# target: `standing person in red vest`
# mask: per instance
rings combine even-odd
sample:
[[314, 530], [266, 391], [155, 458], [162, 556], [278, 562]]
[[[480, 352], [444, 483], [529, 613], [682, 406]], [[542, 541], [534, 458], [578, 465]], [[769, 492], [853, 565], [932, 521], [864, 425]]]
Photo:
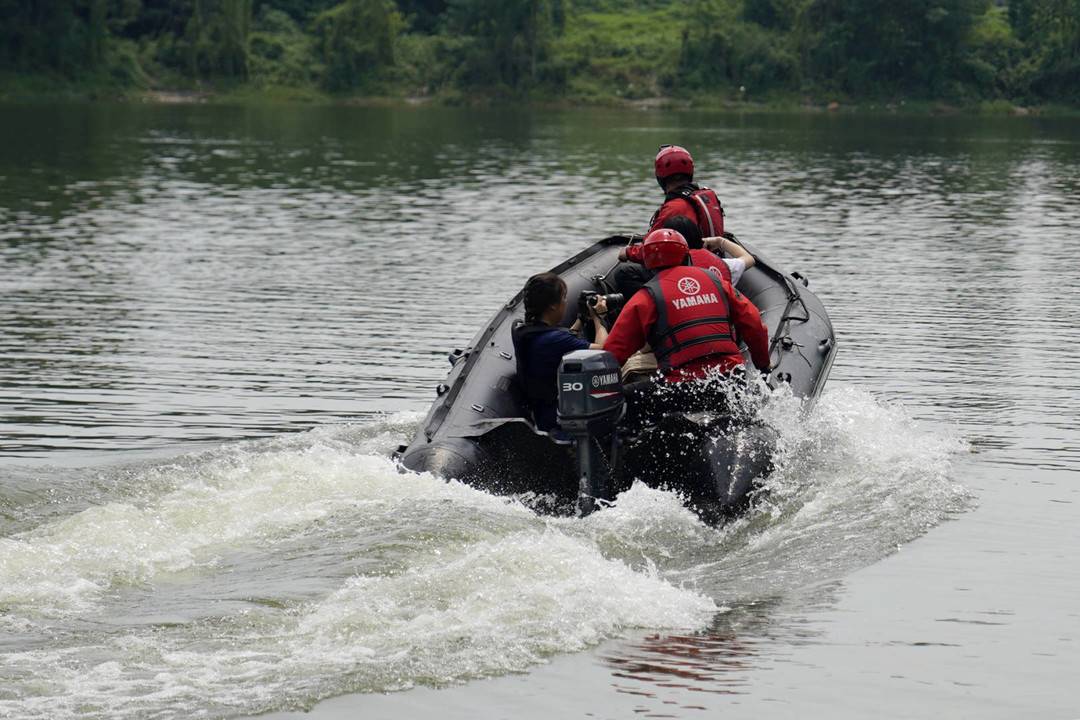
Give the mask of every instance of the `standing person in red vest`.
[[665, 380], [671, 382], [702, 378], [744, 365], [737, 338], [746, 342], [755, 366], [764, 372], [770, 368], [768, 332], [756, 307], [721, 277], [705, 269], [686, 265], [689, 247], [681, 234], [668, 228], [649, 233], [642, 246], [645, 267], [659, 272], [627, 302], [604, 344], [604, 349], [610, 351], [621, 365], [647, 343], [652, 347]]
[[711, 189], [693, 184], [694, 166], [693, 158], [685, 148], [674, 145], [662, 145], [654, 161], [655, 178], [665, 193], [665, 201], [654, 214], [650, 222], [649, 232], [660, 229], [669, 218], [680, 215], [690, 217], [696, 220], [703, 237], [718, 237], [724, 235], [724, 212], [717, 195]]

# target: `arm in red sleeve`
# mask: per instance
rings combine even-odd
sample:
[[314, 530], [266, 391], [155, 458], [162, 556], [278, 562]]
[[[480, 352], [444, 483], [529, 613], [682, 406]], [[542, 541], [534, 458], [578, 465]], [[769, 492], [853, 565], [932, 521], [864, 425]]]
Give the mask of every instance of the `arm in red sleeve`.
[[612, 352], [621, 367], [629, 357], [646, 345], [648, 332], [656, 320], [656, 311], [651, 298], [646, 291], [638, 291], [628, 302], [620, 313], [604, 344], [604, 350]]
[[740, 337], [748, 346], [754, 365], [762, 371], [770, 366], [769, 341], [768, 329], [762, 321], [758, 310], [752, 302], [732, 287], [726, 280], [723, 284], [728, 298], [731, 314], [731, 319]]
[[664, 223], [669, 219], [676, 216], [685, 216], [697, 224], [697, 216], [693, 208], [687, 200], [679, 198], [664, 203], [659, 210], [654, 221], [649, 229], [650, 232], [663, 227]]

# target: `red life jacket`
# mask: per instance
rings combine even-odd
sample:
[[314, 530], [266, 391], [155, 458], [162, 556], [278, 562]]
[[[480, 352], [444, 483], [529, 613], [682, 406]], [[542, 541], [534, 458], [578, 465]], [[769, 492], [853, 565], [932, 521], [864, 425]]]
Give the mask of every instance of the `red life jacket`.
[[649, 333], [648, 341], [655, 353], [659, 367], [665, 372], [710, 355], [740, 355], [740, 350], [734, 339], [727, 296], [721, 279], [706, 270], [690, 266], [679, 266], [658, 274], [644, 286], [655, 304], [657, 318]]
[[725, 261], [710, 250], [703, 248], [689, 250], [690, 259], [693, 266], [705, 269], [710, 269], [719, 274], [730, 283], [732, 283], [732, 277], [731, 270]]
[[690, 183], [667, 193], [665, 197], [665, 201], [653, 216], [650, 227], [654, 226], [664, 205], [676, 199], [683, 199], [689, 203], [694, 210], [696, 220], [703, 237], [713, 237], [722, 235], [724, 231], [724, 212], [719, 198], [712, 189]]

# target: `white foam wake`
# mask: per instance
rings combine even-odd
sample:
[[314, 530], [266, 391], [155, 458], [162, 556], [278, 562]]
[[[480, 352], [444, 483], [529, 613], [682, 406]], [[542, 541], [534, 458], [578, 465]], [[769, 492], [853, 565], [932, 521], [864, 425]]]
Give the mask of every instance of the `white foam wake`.
[[882, 404], [863, 391], [830, 392], [807, 414], [793, 398], [778, 398], [764, 412], [782, 439], [768, 492], [747, 516], [719, 529], [706, 526], [671, 493], [636, 484], [610, 507], [585, 519], [540, 517], [519, 503], [425, 475], [401, 474], [384, 454], [416, 420], [323, 430], [257, 443], [236, 444], [130, 476], [145, 489], [116, 493], [107, 500], [0, 540], [0, 625], [16, 639], [0, 657], [0, 714], [29, 718], [216, 716], [309, 705], [317, 699], [349, 691], [383, 691], [524, 670], [554, 653], [575, 651], [635, 628], [701, 629], [724, 606], [780, 594], [880, 559], [969, 502], [969, 494], [953, 479], [953, 459], [967, 447], [952, 433], [916, 423], [900, 406]]

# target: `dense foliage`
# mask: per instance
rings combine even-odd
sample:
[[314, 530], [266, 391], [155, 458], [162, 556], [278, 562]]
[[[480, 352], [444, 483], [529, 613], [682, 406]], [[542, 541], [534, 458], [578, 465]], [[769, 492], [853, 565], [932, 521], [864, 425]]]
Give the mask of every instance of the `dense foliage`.
[[1003, 99], [1015, 102], [1080, 102], [1080, 0], [677, 0], [237, 0], [0, 0], [0, 70], [8, 78], [29, 72], [77, 81], [93, 79], [121, 87], [185, 87], [236, 84], [255, 87], [318, 87], [331, 92], [454, 96], [461, 93], [586, 98], [829, 96], [969, 100]]

